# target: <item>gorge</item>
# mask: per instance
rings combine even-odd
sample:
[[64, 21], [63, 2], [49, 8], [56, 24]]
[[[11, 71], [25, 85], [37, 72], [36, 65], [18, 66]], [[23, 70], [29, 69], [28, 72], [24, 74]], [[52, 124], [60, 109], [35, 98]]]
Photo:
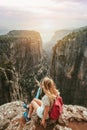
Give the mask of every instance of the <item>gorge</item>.
[[[22, 108], [23, 102], [23, 101], [28, 102], [33, 98], [38, 87], [37, 86], [35, 82], [35, 79], [41, 80], [44, 76], [51, 76], [54, 80], [58, 89], [59, 89], [60, 93], [63, 98], [64, 106], [63, 112], [61, 117], [57, 122], [57, 123], [48, 127], [44, 128], [39, 124], [39, 119], [37, 119], [37, 117], [32, 118], [31, 123], [26, 125], [20, 129], [21, 130], [44, 130], [44, 129], [48, 130], [52, 129], [53, 130], [82, 130], [82, 129], [86, 130], [87, 128], [87, 107], [87, 93], [87, 27], [84, 27], [69, 33], [70, 34], [65, 35], [62, 39], [57, 41], [57, 43], [55, 43], [50, 56], [51, 57], [51, 61], [49, 63], [49, 59], [47, 56], [45, 52], [47, 50], [43, 50], [42, 40], [40, 35], [37, 31], [15, 30], [11, 31], [5, 35], [1, 35], [0, 38], [0, 106], [0, 130], [20, 130], [19, 129], [19, 123], [12, 123], [12, 121], [16, 119], [21, 118], [24, 111], [26, 111]], [[50, 43], [49, 46], [51, 47]]]
[[[54, 80], [63, 98], [65, 104], [74, 104], [81, 105], [87, 107], [87, 77], [87, 27], [84, 27], [69, 33], [70, 32], [66, 31], [66, 36], [60, 40], [54, 45], [53, 49], [51, 62], [48, 62], [48, 58], [45, 53], [43, 49], [42, 41], [41, 37], [39, 33], [34, 31], [19, 30], [15, 30], [11, 31], [5, 35], [1, 35], [0, 38], [0, 91], [0, 95], [2, 99], [3, 97], [3, 101], [0, 101], [0, 104], [19, 99], [24, 100], [24, 99], [28, 101], [32, 99], [32, 91], [37, 89], [35, 82], [35, 78], [36, 78], [40, 81], [43, 77], [47, 75], [52, 77]], [[65, 35], [64, 32], [63, 30], [63, 35]]]

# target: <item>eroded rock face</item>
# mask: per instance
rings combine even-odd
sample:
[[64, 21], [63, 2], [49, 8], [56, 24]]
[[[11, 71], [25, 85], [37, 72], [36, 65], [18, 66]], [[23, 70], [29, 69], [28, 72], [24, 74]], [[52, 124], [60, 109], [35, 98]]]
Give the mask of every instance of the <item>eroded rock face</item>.
[[[5, 37], [4, 35], [3, 41], [3, 43], [5, 39], [7, 41], [3, 44], [7, 44], [9, 47], [11, 53], [8, 55], [10, 55], [10, 59], [13, 61], [17, 71], [18, 72], [21, 74], [22, 73], [24, 73], [25, 69], [27, 72], [28, 68], [30, 71], [32, 67], [33, 68], [34, 66], [39, 64], [41, 60], [42, 56], [42, 42], [41, 37], [39, 33], [34, 31], [24, 31], [16, 30], [18, 31], [13, 30], [15, 31], [10, 31]], [[7, 53], [9, 53], [8, 51], [7, 49]], [[5, 46], [2, 47], [5, 48]], [[4, 52], [5, 54], [5, 51]]]
[[[18, 31], [13, 30], [15, 31], [10, 31], [8, 34], [0, 36], [0, 67], [6, 70], [6, 74], [9, 79], [10, 80], [14, 82], [14, 87], [10, 87], [9, 85], [13, 82], [10, 82], [10, 83], [7, 88], [9, 90], [3, 89], [7, 87], [3, 85], [5, 84], [0, 78], [0, 86], [1, 90], [0, 93], [3, 93], [4, 90], [4, 95], [7, 95], [7, 93], [10, 93], [10, 95], [14, 95], [14, 97], [16, 97], [15, 93], [20, 90], [18, 86], [21, 86], [22, 92], [22, 96], [26, 99], [30, 100], [31, 98], [31, 92], [33, 88], [34, 90], [35, 81], [34, 77], [36, 76], [38, 79], [39, 81], [45, 74], [46, 76], [47, 71], [45, 66], [43, 66], [43, 59], [44, 59], [42, 55], [43, 51], [42, 50], [42, 42], [41, 37], [39, 33], [34, 31], [30, 31], [22, 30], [24, 31], [16, 30]], [[14, 98], [8, 95], [8, 97], [6, 101], [4, 97], [1, 99], [4, 101], [0, 101], [0, 104], [4, 103], [8, 101], [14, 101], [10, 99], [14, 99], [15, 100], [16, 98]], [[13, 71], [10, 67], [15, 68], [15, 72], [17, 75], [18, 76], [14, 76], [15, 74], [11, 74], [13, 73]], [[10, 70], [6, 69], [6, 68], [10, 68], [8, 69]], [[18, 89], [18, 90], [16, 89], [17, 87]], [[18, 100], [19, 98], [19, 97], [17, 98]], [[15, 81], [14, 78], [14, 77], [15, 77]], [[9, 67], [8, 66], [9, 63]]]
[[22, 126], [20, 129], [20, 122], [21, 124], [20, 120], [22, 117], [24, 111], [25, 111], [22, 107], [23, 102], [19, 101], [15, 101], [15, 102], [8, 103], [1, 106], [0, 107], [0, 130], [51, 130], [49, 129], [54, 130], [82, 130], [84, 127], [84, 130], [86, 130], [87, 128], [87, 109], [85, 107], [70, 105], [64, 105], [63, 112], [61, 116], [57, 122], [52, 124], [51, 121], [47, 122], [47, 126], [44, 128], [40, 125], [40, 121], [36, 115], [37, 114], [33, 114], [33, 116], [30, 122], [22, 124]]
[[51, 67], [51, 72], [50, 70], [51, 75], [56, 83], [58, 87], [59, 88], [62, 95], [63, 99], [66, 104], [75, 104], [82, 105], [87, 107], [87, 28], [84, 28], [70, 34], [61, 40], [54, 46], [53, 51]]
[[20, 99], [22, 99], [22, 90], [20, 86], [18, 85], [18, 81], [17, 72], [16, 74], [14, 67], [13, 69], [3, 68], [0, 67], [0, 105], [5, 103], [8, 102]]

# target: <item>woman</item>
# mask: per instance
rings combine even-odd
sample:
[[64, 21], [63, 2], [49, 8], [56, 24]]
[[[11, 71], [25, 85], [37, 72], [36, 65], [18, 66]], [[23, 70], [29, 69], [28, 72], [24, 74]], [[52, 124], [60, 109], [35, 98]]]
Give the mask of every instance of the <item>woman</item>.
[[59, 96], [59, 91], [57, 90], [53, 80], [51, 78], [45, 77], [42, 82], [41, 86], [45, 94], [42, 99], [43, 100], [41, 100], [34, 98], [30, 104], [29, 105], [29, 109], [28, 118], [30, 119], [32, 115], [33, 112], [36, 112], [38, 117], [42, 119], [41, 121], [41, 125], [45, 126], [43, 125], [45, 125], [45, 120], [49, 118], [49, 112], [53, 103], [54, 99], [58, 96]]

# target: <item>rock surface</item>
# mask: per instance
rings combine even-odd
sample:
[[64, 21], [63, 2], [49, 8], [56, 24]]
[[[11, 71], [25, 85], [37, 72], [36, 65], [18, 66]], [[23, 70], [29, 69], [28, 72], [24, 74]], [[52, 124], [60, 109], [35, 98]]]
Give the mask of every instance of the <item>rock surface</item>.
[[16, 73], [14, 68], [4, 68], [0, 67], [0, 105], [10, 101], [19, 100], [17, 99], [22, 99], [22, 90], [18, 83], [18, 78], [17, 73]]
[[34, 114], [30, 122], [27, 123], [20, 128], [20, 120], [24, 111], [24, 109], [22, 107], [23, 102], [19, 101], [15, 101], [15, 102], [8, 103], [1, 106], [0, 107], [0, 130], [23, 130], [21, 129], [26, 130], [83, 130], [81, 129], [87, 130], [87, 109], [84, 107], [73, 105], [64, 105], [63, 112], [61, 116], [57, 122], [52, 124], [51, 121], [48, 122], [46, 128], [44, 128], [40, 125], [40, 121], [36, 115], [37, 114]]
[[[20, 99], [22, 100], [21, 96], [26, 100], [28, 99], [28, 101], [31, 100], [32, 95], [31, 93], [34, 88], [35, 90], [35, 81], [34, 77], [35, 77], [39, 80], [47, 74], [47, 64], [45, 63], [46, 61], [46, 56], [43, 56], [42, 43], [41, 37], [39, 33], [35, 31], [30, 31], [22, 30], [24, 31], [16, 30], [12, 30], [14, 31], [10, 31], [8, 34], [0, 36], [0, 66], [4, 71], [5, 69], [5, 74], [3, 70], [3, 73], [4, 77], [10, 78], [8, 79], [11, 80], [10, 84], [11, 84], [13, 80], [13, 84], [14, 83], [13, 87], [10, 87], [9, 83], [7, 88], [6, 90], [5, 81], [2, 81], [2, 73], [0, 70], [0, 104], [15, 100]], [[15, 72], [14, 73], [12, 68], [15, 68]], [[21, 91], [19, 90], [22, 90], [22, 95], [21, 95]], [[13, 75], [17, 74], [17, 76], [15, 76]], [[4, 91], [4, 95], [3, 97], [3, 93]], [[15, 77], [15, 81], [14, 78], [14, 76]], [[13, 78], [13, 79], [9, 79], [11, 78]], [[18, 98], [15, 97], [19, 96], [18, 97]], [[9, 95], [10, 92], [10, 97]], [[14, 96], [15, 98], [12, 97]], [[8, 69], [10, 70], [7, 70]]]
[[53, 52], [51, 66], [51, 75], [53, 78], [61, 93], [64, 101], [67, 104], [76, 104], [87, 107], [87, 27], [86, 27], [71, 33], [67, 36], [65, 37], [56, 44], [53, 49]]

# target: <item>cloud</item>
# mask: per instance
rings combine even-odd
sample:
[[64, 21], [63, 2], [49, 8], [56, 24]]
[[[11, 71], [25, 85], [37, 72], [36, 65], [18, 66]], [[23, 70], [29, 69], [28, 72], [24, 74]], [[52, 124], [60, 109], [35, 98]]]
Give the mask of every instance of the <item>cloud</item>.
[[87, 25], [87, 10], [86, 3], [87, 1], [85, 0], [81, 1], [83, 0], [4, 0], [0, 0], [0, 26], [5, 26], [10, 28], [11, 29], [31, 29], [35, 30], [36, 28], [37, 32], [39, 30], [43, 32], [49, 32], [49, 33], [55, 30], [57, 30], [61, 28], [65, 28], [74, 27], [83, 26]]
[[62, 1], [58, 0], [54, 0], [54, 2], [58, 3], [61, 2], [59, 3], [63, 2], [61, 3], [66, 2], [80, 3], [86, 3], [87, 1], [87, 0], [60, 0]]
[[[22, 11], [29, 12], [29, 15], [31, 11], [32, 14], [38, 15], [49, 16], [47, 17], [51, 16], [55, 16], [55, 15], [59, 16], [60, 13], [60, 15], [62, 14], [66, 14], [64, 15], [69, 14], [69, 16], [71, 12], [71, 16], [73, 14], [77, 14], [75, 13], [80, 14], [78, 13], [82, 14], [87, 12], [86, 5], [86, 3], [85, 5], [86, 0], [83, 0], [84, 2], [83, 4], [79, 2], [82, 2], [82, 0], [62, 0], [63, 1], [57, 0], [30, 0], [32, 1], [28, 0], [16, 0], [18, 1], [14, 0], [2, 0], [4, 1], [0, 2], [0, 5], [3, 6], [7, 8], [7, 7], [11, 9], [12, 10], [14, 9], [19, 12], [19, 11], [24, 12]], [[84, 11], [85, 9], [86, 11]]]

